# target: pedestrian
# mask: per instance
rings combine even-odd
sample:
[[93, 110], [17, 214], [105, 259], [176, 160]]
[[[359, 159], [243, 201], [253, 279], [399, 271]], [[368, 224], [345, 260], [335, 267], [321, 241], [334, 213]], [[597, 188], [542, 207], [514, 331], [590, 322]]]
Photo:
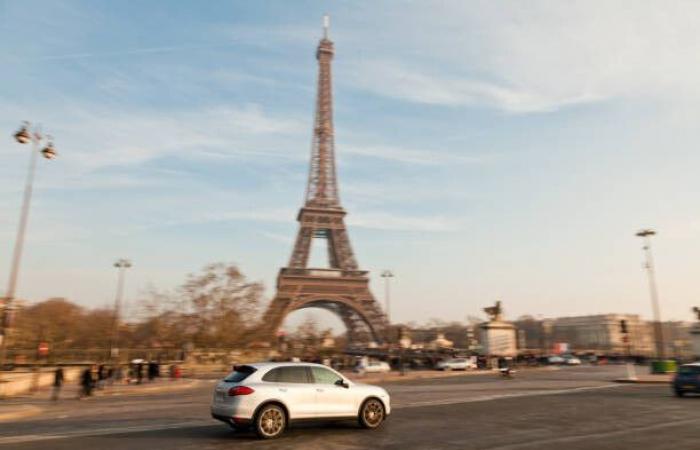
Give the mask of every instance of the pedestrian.
[[153, 382], [154, 379], [156, 375], [156, 363], [153, 361], [149, 361], [148, 364], [147, 369], [147, 373], [149, 382]]
[[97, 369], [97, 389], [103, 389], [104, 387], [105, 382], [106, 378], [106, 368], [104, 364], [100, 364]]
[[51, 396], [52, 401], [57, 401], [59, 397], [62, 386], [64, 381], [64, 372], [62, 366], [58, 365], [54, 372], [54, 377], [52, 397]]
[[136, 370], [137, 384], [141, 384], [143, 379], [143, 363], [139, 362], [136, 367]]
[[91, 396], [94, 385], [92, 374], [92, 368], [88, 367], [82, 372], [80, 380], [81, 388], [81, 393], [79, 396], [79, 398]]

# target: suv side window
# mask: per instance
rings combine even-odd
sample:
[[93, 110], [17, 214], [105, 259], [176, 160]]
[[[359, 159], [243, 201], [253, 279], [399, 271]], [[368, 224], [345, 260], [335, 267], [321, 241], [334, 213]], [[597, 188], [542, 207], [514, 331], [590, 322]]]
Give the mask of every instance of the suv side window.
[[321, 367], [312, 366], [311, 370], [315, 383], [320, 384], [334, 384], [341, 379], [338, 375], [331, 371]]
[[285, 367], [279, 367], [271, 370], [265, 374], [262, 378], [263, 381], [271, 382], [292, 383], [310, 383], [311, 381], [309, 377], [307, 367], [303, 366], [287, 366]]

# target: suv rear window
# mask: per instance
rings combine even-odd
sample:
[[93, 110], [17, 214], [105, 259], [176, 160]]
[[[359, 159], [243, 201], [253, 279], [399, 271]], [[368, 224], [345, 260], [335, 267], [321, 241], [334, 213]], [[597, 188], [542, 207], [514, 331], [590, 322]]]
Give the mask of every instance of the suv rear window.
[[235, 366], [233, 371], [227, 375], [224, 379], [224, 381], [229, 382], [240, 382], [244, 380], [258, 369], [251, 366], [242, 365], [240, 366]]

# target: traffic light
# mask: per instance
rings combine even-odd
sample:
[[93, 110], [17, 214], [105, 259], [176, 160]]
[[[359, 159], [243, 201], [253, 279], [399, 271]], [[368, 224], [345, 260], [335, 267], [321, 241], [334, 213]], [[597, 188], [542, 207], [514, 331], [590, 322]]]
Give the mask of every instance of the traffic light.
[[620, 330], [622, 334], [627, 334], [628, 332], [627, 324], [626, 320], [622, 319], [621, 321], [620, 319]]

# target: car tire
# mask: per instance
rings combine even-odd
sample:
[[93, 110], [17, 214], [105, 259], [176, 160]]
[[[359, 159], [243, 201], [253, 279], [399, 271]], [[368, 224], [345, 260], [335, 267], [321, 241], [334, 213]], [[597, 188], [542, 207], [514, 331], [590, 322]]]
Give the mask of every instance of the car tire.
[[685, 393], [683, 390], [679, 389], [674, 389], [674, 392], [677, 397], [683, 397]]
[[264, 439], [273, 439], [279, 437], [285, 430], [287, 423], [287, 417], [285, 412], [279, 405], [273, 404], [269, 404], [263, 406], [256, 414], [254, 422], [254, 426], [257, 436]]
[[361, 406], [358, 419], [361, 426], [368, 429], [376, 429], [382, 424], [386, 416], [384, 405], [378, 398], [368, 398]]

